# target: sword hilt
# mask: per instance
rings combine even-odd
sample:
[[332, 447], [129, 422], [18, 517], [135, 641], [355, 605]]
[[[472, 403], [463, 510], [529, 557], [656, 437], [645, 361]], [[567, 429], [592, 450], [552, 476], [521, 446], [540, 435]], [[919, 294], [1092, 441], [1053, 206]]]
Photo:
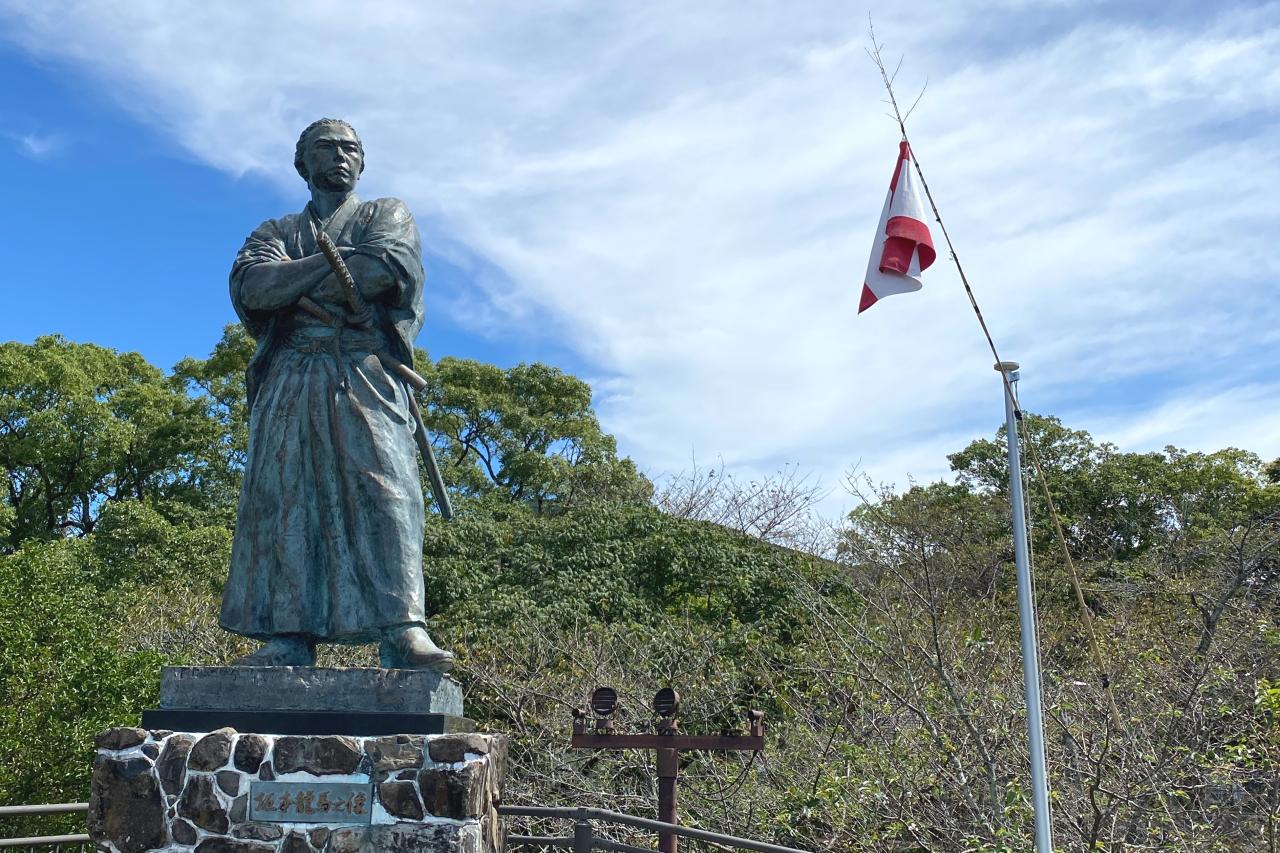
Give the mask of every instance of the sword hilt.
[[371, 311], [359, 290], [349, 269], [329, 235], [321, 229], [317, 229], [316, 237], [317, 245], [325, 257], [343, 289], [354, 322], [358, 325], [367, 325], [371, 317]]

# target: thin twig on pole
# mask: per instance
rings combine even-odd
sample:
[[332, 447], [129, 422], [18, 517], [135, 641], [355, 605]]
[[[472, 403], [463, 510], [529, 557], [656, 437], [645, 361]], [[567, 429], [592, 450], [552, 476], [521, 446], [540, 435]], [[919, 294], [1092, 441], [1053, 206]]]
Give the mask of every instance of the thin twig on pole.
[[[1092, 613], [1085, 600], [1079, 578], [1049, 486], [1035, 446], [1028, 434], [1026, 443], [1045, 500], [1056, 536], [1068, 567], [1070, 580], [1079, 609], [1092, 662], [1101, 675], [1101, 683], [1108, 702], [1111, 724], [1120, 731], [1125, 728], [1115, 700], [1111, 676], [1100, 649]], [[911, 153], [911, 160], [947, 246], [950, 257], [956, 268], [969, 302], [997, 364], [1002, 363], [997, 348], [920, 166], [914, 147], [910, 143], [905, 125], [906, 119], [918, 104], [924, 90], [905, 116], [900, 110], [893, 85], [902, 64], [901, 58], [892, 75], [888, 73], [874, 29], [869, 20], [868, 29], [871, 45], [867, 52], [879, 71], [886, 90], [894, 118]], [[1000, 371], [1005, 392], [1026, 429], [1017, 400], [1006, 373]]]

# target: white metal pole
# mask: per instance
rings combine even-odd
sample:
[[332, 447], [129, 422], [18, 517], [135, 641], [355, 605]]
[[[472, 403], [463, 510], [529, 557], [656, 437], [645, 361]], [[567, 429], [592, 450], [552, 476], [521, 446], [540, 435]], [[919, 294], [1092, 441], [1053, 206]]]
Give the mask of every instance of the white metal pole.
[[1009, 472], [1010, 496], [1015, 554], [1023, 668], [1026, 700], [1036, 845], [1036, 853], [1052, 853], [1052, 837], [1042, 711], [1035, 610], [1028, 545], [1020, 460], [1018, 420], [1021, 416], [1013, 398], [1013, 389], [1019, 379], [1019, 365], [1015, 362], [1000, 362], [994, 368], [1006, 376], [1009, 383], [1001, 382], [1004, 389]]

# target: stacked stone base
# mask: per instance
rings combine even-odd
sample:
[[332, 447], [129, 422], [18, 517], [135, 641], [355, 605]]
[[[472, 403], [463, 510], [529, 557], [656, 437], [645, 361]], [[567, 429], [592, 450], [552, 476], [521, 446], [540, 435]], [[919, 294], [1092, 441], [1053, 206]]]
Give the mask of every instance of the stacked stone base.
[[[412, 851], [498, 853], [503, 846], [502, 827], [496, 810], [506, 770], [507, 738], [502, 735], [456, 734], [367, 737], [260, 735], [221, 729], [204, 735], [118, 727], [98, 736], [89, 813], [89, 833], [99, 846], [114, 853], [197, 851], [203, 853], [355, 853]], [[309, 791], [312, 783], [346, 783], [352, 790], [369, 791], [343, 802], [341, 815], [308, 796], [306, 819], [250, 819], [268, 803], [265, 782], [287, 782]]]

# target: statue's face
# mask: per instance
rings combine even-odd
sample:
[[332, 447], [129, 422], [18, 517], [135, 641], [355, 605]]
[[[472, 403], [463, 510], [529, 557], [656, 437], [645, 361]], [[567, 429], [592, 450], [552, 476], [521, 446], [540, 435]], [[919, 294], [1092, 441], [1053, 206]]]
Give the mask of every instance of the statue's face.
[[350, 191], [355, 187], [363, 167], [363, 159], [354, 134], [347, 128], [340, 126], [323, 126], [313, 133], [305, 148], [303, 160], [311, 184], [320, 189], [330, 191]]

